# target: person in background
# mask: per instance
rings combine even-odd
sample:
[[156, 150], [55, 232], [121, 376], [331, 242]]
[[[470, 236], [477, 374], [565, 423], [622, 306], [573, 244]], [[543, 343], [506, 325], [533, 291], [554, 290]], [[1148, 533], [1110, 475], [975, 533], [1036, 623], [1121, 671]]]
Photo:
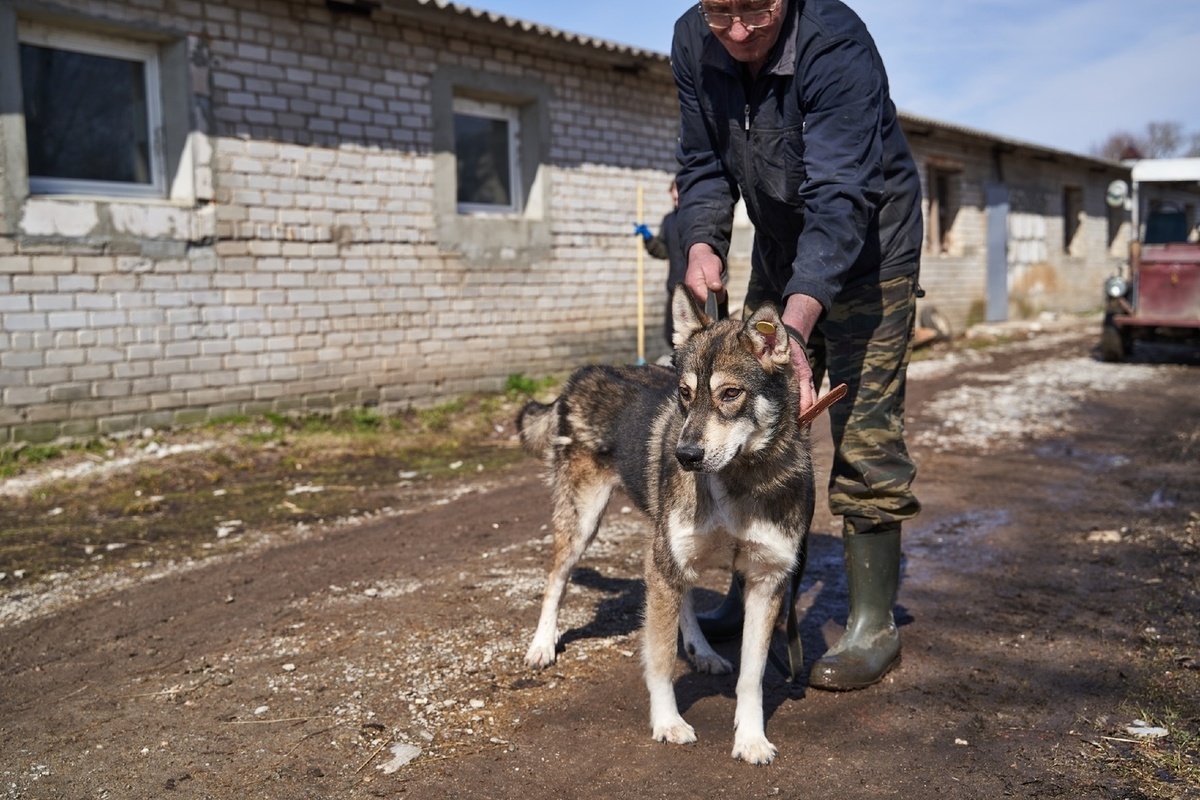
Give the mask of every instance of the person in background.
[[[671, 298], [676, 286], [684, 280], [687, 266], [686, 254], [683, 249], [676, 220], [679, 197], [676, 181], [672, 179], [669, 190], [672, 200], [672, 210], [665, 214], [660, 224], [658, 234], [654, 235], [645, 224], [635, 224], [635, 234], [642, 236], [646, 252], [655, 259], [668, 259], [668, 270], [666, 282], [666, 296], [663, 329], [664, 339], [669, 349], [673, 349], [673, 323], [671, 307]], [[722, 318], [728, 315], [727, 299], [723, 299], [719, 305], [719, 313]], [[663, 362], [670, 363], [669, 355], [664, 357]]]
[[[729, 248], [735, 201], [743, 197], [754, 231], [746, 310], [768, 301], [779, 305], [789, 337], [802, 411], [813, 406], [823, 377], [849, 386], [848, 396], [829, 410], [835, 452], [829, 483], [830, 510], [841, 517], [850, 606], [844, 635], [812, 667], [810, 687], [837, 690], [858, 689], [877, 682], [900, 661], [900, 639], [892, 611], [899, 585], [901, 524], [917, 515], [920, 507], [911, 487], [916, 472], [904, 442], [904, 398], [923, 232], [919, 173], [899, 125], [882, 59], [862, 20], [840, 0], [702, 0], [676, 22], [671, 58], [682, 113], [678, 146], [679, 235], [688, 259], [684, 283], [698, 301], [725, 288], [721, 279]], [[741, 631], [735, 581], [721, 610], [702, 619], [702, 628], [714, 639]]]

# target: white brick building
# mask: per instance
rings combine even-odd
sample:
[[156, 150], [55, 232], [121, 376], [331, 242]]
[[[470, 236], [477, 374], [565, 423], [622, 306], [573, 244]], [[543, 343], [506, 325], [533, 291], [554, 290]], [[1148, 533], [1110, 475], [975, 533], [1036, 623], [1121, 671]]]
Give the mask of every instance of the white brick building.
[[[674, 167], [676, 101], [667, 58], [427, 0], [54, 0], [0, 0], [0, 318], [0, 442], [173, 424], [230, 413], [367, 404], [405, 406], [502, 386], [511, 373], [540, 376], [589, 362], [632, 362], [636, 357], [637, 239], [631, 235], [640, 186], [652, 228], [668, 208], [667, 184]], [[1106, 185], [1129, 174], [1123, 167], [909, 116], [903, 121], [923, 171], [931, 224], [922, 277], [928, 297], [960, 330], [969, 320], [1053, 310], [1098, 309], [1101, 283], [1123, 258], [1127, 225], [1103, 204]], [[664, 263], [646, 259], [646, 356], [657, 357]], [[743, 285], [750, 231], [742, 228], [733, 255], [735, 301]], [[134, 107], [136, 120], [109, 112]]]

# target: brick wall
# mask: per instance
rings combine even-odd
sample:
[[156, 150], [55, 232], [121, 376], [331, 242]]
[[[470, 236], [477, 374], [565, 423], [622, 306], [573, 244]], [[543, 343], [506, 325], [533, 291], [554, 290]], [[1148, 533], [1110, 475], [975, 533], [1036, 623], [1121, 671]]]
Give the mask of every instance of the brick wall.
[[[430, 403], [454, 394], [501, 388], [512, 372], [538, 376], [580, 363], [636, 360], [636, 238], [631, 235], [638, 185], [645, 186], [645, 218], [653, 224], [668, 210], [667, 182], [674, 165], [675, 101], [666, 63], [646, 74], [618, 70], [560, 41], [513, 43], [447, 11], [440, 17], [455, 28], [377, 10], [373, 20], [330, 14], [322, 3], [261, 0], [158, 4], [70, 0], [61, 7], [113, 23], [195, 37], [204, 43], [208, 83], [195, 90], [211, 97], [212, 197], [195, 205], [212, 214], [211, 235], [192, 235], [194, 209], [122, 206], [136, 221], [131, 230], [97, 231], [111, 207], [60, 200], [24, 213], [24, 236], [0, 240], [0, 441], [173, 424], [226, 413], [371, 403], [394, 407]], [[439, 241], [436, 219], [430, 84], [435, 71], [446, 66], [517, 78], [531, 76], [549, 87], [550, 140], [545, 175], [549, 247], [464, 256], [474, 243]], [[646, 258], [649, 357], [662, 351], [657, 316], [666, 263]]]
[[[1109, 212], [1103, 196], [1110, 180], [1129, 177], [1126, 169], [1067, 154], [1023, 151], [1009, 146], [999, 150], [991, 140], [949, 127], [932, 129], [923, 122], [909, 120], [906, 128], [922, 177], [927, 225], [932, 188], [928, 185], [931, 167], [951, 172], [956, 214], [944, 249], [931, 246], [928, 237], [922, 259], [921, 283], [927, 294], [920, 306], [935, 306], [959, 333], [984, 319], [987, 302], [987, 243], [988, 213], [985, 186], [1001, 183], [1009, 192], [1006, 250], [1008, 302], [1007, 319], [1033, 318], [1042, 312], [1078, 313], [1098, 310], [1103, 304], [1102, 290], [1105, 279], [1116, 272], [1126, 258], [1127, 223], [1110, 242]], [[1083, 215], [1079, 237], [1070, 254], [1065, 251], [1063, 192], [1068, 185], [1083, 188]]]

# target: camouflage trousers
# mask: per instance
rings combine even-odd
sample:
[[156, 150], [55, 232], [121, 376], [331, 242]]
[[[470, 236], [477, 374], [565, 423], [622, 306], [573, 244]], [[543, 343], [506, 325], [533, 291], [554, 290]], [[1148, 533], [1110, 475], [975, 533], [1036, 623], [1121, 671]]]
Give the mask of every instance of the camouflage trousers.
[[[904, 407], [907, 369], [916, 308], [916, 276], [903, 276], [872, 285], [865, 285], [845, 290], [818, 323], [808, 344], [808, 353], [818, 391], [827, 372], [832, 387], [845, 382], [849, 394], [829, 410], [834, 450], [828, 493], [831, 513], [842, 516], [845, 534], [879, 532], [893, 528], [917, 515], [921, 507], [911, 488], [916, 471], [904, 441]], [[748, 309], [767, 301], [781, 303], [783, 298], [774, 297], [752, 278], [745, 302]]]

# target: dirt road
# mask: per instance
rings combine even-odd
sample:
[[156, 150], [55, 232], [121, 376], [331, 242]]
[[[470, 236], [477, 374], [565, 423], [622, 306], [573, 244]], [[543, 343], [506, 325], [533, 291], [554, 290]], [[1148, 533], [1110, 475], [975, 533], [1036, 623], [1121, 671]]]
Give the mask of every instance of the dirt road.
[[[56, 612], [32, 590], [3, 595], [7, 621], [0, 630], [0, 798], [751, 798], [1200, 798], [1200, 374], [1194, 358], [1148, 351], [1125, 365], [1098, 364], [1091, 352], [1100, 326], [1087, 322], [1014, 330], [1012, 343], [978, 350], [960, 346], [913, 366], [909, 417], [924, 514], [904, 532], [904, 576], [896, 610], [903, 637], [903, 664], [878, 687], [838, 695], [786, 684], [773, 670], [767, 676], [767, 734], [781, 751], [773, 766], [756, 768], [731, 760], [734, 676], [697, 675], [680, 659], [677, 683], [681, 709], [701, 739], [692, 746], [653, 743], [638, 656], [642, 519], [614, 500], [601, 536], [577, 572], [565, 606], [564, 645], [557, 665], [539, 674], [522, 667], [549, 556], [548, 493], [533, 462], [439, 485], [435, 492], [400, 493], [385, 511], [269, 536], [244, 552], [172, 567], [131, 569], [124, 581], [75, 586]], [[806, 657], [811, 661], [834, 641], [846, 614], [840, 542], [821, 499], [800, 606]], [[828, 464], [827, 432], [818, 429], [817, 461]]]

